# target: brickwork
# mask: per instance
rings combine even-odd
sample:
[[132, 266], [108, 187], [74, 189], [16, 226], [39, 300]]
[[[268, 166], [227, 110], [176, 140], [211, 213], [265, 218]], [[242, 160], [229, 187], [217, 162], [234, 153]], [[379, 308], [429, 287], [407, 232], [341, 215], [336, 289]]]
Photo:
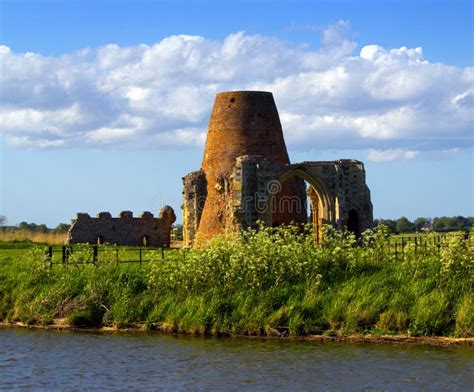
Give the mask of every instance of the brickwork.
[[[289, 159], [284, 140], [278, 112], [271, 93], [265, 92], [243, 91], [217, 93], [209, 124], [205, 150], [201, 169], [205, 174], [207, 182], [207, 201], [204, 206], [199, 226], [198, 235], [206, 239], [225, 230], [229, 223], [227, 218], [229, 195], [229, 178], [237, 157], [245, 155], [261, 155], [266, 159], [275, 164], [282, 165], [289, 164]], [[284, 210], [276, 212], [278, 223], [289, 223], [295, 220], [305, 220], [304, 215], [296, 216]], [[297, 193], [297, 181], [293, 179], [288, 181], [284, 186], [282, 196]]]
[[145, 246], [159, 247], [164, 246], [169, 248], [171, 227], [176, 219], [173, 209], [168, 205], [162, 208], [158, 217], [154, 217], [152, 213], [148, 212], [143, 212], [138, 218], [134, 217], [132, 212], [128, 211], [121, 212], [118, 217], [112, 217], [109, 212], [100, 212], [94, 219], [85, 213], [78, 213], [74, 220], [73, 218], [66, 242], [70, 244], [83, 243], [95, 244], [100, 243], [106, 243], [120, 245]]
[[[373, 225], [370, 192], [365, 182], [365, 170], [362, 162], [351, 160], [341, 160], [326, 162], [307, 162], [290, 164], [276, 107], [271, 92], [236, 91], [217, 94], [210, 120], [201, 170], [184, 176], [183, 226], [185, 245], [199, 244], [215, 235], [243, 227], [254, 226], [258, 220], [273, 226], [292, 223], [300, 224], [308, 222], [308, 214], [315, 228], [316, 236], [320, 240], [322, 224], [329, 223], [340, 229], [349, 228], [357, 234]], [[311, 211], [306, 210], [307, 197], [310, 201]], [[311, 185], [306, 190], [305, 180]]]

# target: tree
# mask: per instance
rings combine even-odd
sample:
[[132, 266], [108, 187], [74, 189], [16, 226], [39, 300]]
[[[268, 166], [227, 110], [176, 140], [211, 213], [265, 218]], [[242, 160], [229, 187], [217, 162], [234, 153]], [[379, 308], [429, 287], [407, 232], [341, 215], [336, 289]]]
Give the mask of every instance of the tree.
[[433, 220], [433, 229], [436, 231], [443, 231], [448, 229], [449, 222], [447, 220], [449, 219], [445, 217], [435, 217]]
[[70, 225], [69, 225], [65, 223], [60, 223], [55, 229], [54, 227], [54, 232], [59, 233], [66, 233], [69, 229]]
[[394, 233], [396, 230], [396, 221], [391, 219], [381, 219], [378, 221], [378, 225], [382, 225], [382, 224], [386, 226], [390, 229], [390, 232]]
[[0, 226], [4, 226], [7, 222], [7, 220], [6, 216], [2, 215], [0, 215]]
[[19, 229], [23, 230], [27, 230], [29, 229], [29, 225], [26, 221], [22, 221], [21, 223], [20, 221], [18, 228], [19, 226]]
[[46, 233], [48, 230], [47, 226], [45, 224], [41, 224], [37, 226], [36, 229], [37, 232]]
[[431, 219], [429, 218], [418, 217], [414, 222], [414, 225], [416, 230], [419, 231], [424, 228], [430, 228], [431, 226]]
[[452, 230], [464, 230], [470, 227], [469, 224], [469, 220], [466, 218], [462, 216], [451, 217], [450, 228]]
[[400, 233], [407, 233], [415, 231], [415, 225], [405, 217], [401, 217], [401, 218], [397, 220], [396, 227], [396, 231]]

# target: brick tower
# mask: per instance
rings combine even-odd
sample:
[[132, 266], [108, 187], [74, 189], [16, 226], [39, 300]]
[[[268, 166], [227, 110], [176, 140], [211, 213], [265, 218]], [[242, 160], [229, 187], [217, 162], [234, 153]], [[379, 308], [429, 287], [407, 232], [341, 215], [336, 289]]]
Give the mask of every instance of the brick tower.
[[[290, 164], [277, 109], [271, 92], [242, 91], [232, 91], [217, 94], [211, 115], [208, 130], [206, 143], [201, 170], [205, 175], [207, 186], [207, 197], [203, 208], [197, 233], [198, 238], [207, 239], [224, 231], [227, 224], [225, 195], [229, 193], [225, 188], [227, 183], [226, 178], [235, 166], [236, 158], [245, 155], [258, 155], [277, 165]], [[296, 215], [285, 210], [285, 206], [279, 207], [278, 198], [285, 196], [296, 197], [301, 197], [301, 182], [293, 178], [284, 183], [277, 198], [276, 209], [273, 213], [273, 225], [295, 222], [300, 223], [306, 222], [306, 210], [302, 211]]]

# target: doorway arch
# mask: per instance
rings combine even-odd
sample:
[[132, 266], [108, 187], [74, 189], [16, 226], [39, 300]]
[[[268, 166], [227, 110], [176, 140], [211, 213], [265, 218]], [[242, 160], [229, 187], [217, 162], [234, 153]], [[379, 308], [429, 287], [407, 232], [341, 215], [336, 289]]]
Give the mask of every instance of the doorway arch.
[[350, 231], [355, 234], [356, 237], [359, 238], [361, 233], [360, 230], [360, 220], [359, 213], [353, 208], [349, 210], [346, 225], [347, 230]]
[[322, 228], [324, 224], [333, 223], [335, 214], [335, 202], [329, 191], [323, 181], [318, 177], [300, 168], [295, 168], [297, 169], [290, 170], [280, 175], [277, 181], [281, 184], [293, 177], [298, 177], [306, 181], [309, 185], [306, 194], [310, 203], [310, 212], [311, 222], [314, 232], [316, 242], [320, 243], [322, 236]]

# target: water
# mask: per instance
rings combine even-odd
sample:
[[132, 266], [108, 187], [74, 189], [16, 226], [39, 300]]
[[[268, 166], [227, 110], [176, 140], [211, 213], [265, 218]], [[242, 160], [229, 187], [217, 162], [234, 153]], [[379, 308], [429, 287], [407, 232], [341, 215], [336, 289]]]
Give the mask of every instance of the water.
[[168, 336], [157, 334], [137, 334], [118, 333], [110, 334], [0, 329], [0, 388], [4, 390], [26, 389], [31, 390], [187, 390], [207, 391], [212, 390], [250, 390], [293, 391], [396, 390], [465, 391], [472, 390], [474, 383], [474, 349], [467, 347], [440, 347], [308, 342], [230, 338], [214, 339]]

